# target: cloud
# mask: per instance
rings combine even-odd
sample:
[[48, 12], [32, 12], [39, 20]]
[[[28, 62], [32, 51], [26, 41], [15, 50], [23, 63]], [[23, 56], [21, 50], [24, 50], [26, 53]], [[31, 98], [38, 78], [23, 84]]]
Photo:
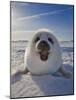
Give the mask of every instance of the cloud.
[[25, 17], [21, 17], [17, 19], [18, 21], [27, 20], [35, 18], [39, 18], [40, 16], [51, 15], [57, 14], [66, 10], [72, 9], [70, 8], [67, 9], [57, 10], [49, 12], [42, 13], [30, 16]]

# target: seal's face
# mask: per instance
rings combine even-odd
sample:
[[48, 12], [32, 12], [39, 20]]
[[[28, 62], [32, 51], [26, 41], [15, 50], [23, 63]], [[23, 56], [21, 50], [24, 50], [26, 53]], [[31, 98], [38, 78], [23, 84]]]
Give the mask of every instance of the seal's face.
[[34, 41], [36, 53], [38, 53], [38, 55], [39, 55], [41, 60], [43, 61], [47, 61], [48, 59], [49, 54], [52, 53], [53, 49], [54, 41], [50, 34], [47, 32], [42, 32], [38, 33], [34, 39]]

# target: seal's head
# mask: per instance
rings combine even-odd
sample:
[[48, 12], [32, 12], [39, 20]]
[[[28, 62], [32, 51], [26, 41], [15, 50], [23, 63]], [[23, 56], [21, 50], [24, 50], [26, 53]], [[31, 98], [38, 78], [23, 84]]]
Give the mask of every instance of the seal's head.
[[39, 56], [42, 62], [43, 61], [47, 61], [48, 59], [49, 54], [52, 53], [53, 49], [54, 41], [53, 37], [54, 39], [53, 35], [50, 34], [49, 31], [40, 31], [38, 32], [37, 32], [33, 39], [33, 42], [34, 46], [33, 47], [35, 51]]

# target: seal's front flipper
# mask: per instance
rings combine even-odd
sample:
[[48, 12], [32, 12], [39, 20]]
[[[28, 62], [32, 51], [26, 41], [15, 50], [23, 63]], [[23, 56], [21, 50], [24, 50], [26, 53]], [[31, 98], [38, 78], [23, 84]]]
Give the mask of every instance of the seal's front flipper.
[[26, 68], [25, 69], [21, 71], [20, 69], [18, 73], [22, 74], [26, 74], [30, 71]]
[[61, 76], [64, 76], [66, 78], [71, 78], [72, 77], [72, 73], [70, 72], [66, 72], [63, 67], [60, 67], [58, 71], [59, 72], [63, 75]]
[[22, 70], [18, 70], [13, 74], [15, 75], [26, 74], [30, 71], [26, 68], [27, 69]]

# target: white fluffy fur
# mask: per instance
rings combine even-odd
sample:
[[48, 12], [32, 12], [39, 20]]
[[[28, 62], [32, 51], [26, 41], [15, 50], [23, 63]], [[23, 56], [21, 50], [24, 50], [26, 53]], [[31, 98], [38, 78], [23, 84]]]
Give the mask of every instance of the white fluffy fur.
[[[52, 33], [51, 35], [51, 32], [47, 30], [38, 30], [35, 34], [32, 39], [29, 43], [25, 53], [25, 60], [24, 58], [25, 65], [25, 69], [27, 67], [28, 70], [33, 74], [41, 74], [52, 73], [57, 72], [57, 70], [61, 67], [62, 63], [61, 50], [61, 49], [59, 45], [58, 41]], [[39, 56], [39, 55], [36, 51], [37, 47], [36, 49], [36, 46], [34, 42], [34, 39], [38, 36], [40, 35], [40, 40], [44, 40], [47, 41], [50, 46], [51, 46], [51, 50], [47, 61], [42, 61]], [[49, 36], [53, 39], [54, 43], [54, 45], [51, 45], [48, 40], [47, 36]]]

